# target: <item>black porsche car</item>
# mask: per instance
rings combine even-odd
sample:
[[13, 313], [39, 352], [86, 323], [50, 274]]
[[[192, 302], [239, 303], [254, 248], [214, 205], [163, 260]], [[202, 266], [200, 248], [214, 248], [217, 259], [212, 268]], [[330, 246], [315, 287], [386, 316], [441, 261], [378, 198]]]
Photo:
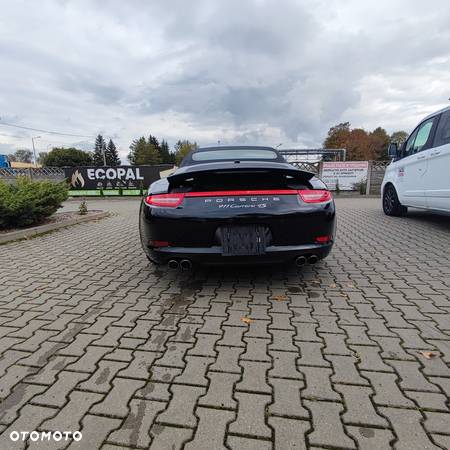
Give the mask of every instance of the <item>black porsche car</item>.
[[149, 187], [148, 194], [142, 201], [140, 212], [140, 233], [142, 245], [149, 259], [157, 264], [167, 264], [171, 268], [191, 269], [193, 263], [216, 264], [240, 264], [294, 262], [299, 266], [308, 263], [313, 264], [328, 255], [333, 245], [335, 233], [335, 208], [332, 196], [325, 184], [312, 173], [300, 170], [289, 164], [275, 149], [268, 147], [238, 146], [227, 147], [222, 146], [196, 149], [186, 156], [177, 170], [169, 177], [156, 181]]

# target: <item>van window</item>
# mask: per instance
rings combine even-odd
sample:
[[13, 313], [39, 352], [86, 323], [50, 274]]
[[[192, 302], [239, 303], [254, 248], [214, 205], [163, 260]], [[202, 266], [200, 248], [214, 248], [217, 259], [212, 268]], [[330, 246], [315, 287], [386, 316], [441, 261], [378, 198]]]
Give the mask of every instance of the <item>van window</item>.
[[434, 143], [434, 147], [444, 145], [450, 143], [450, 111], [446, 111], [441, 117], [437, 128]]
[[435, 117], [429, 119], [422, 123], [410, 137], [407, 142], [405, 150], [405, 156], [409, 156], [423, 150], [427, 143], [428, 142], [435, 118]]

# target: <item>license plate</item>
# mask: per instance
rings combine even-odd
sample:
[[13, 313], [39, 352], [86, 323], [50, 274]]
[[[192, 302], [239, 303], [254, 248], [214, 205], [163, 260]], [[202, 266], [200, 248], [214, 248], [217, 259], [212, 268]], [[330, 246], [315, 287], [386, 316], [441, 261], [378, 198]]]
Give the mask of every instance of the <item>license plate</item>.
[[226, 256], [253, 255], [260, 255], [265, 253], [266, 247], [266, 227], [259, 225], [249, 225], [247, 226], [233, 225], [221, 227], [222, 243], [222, 254]]

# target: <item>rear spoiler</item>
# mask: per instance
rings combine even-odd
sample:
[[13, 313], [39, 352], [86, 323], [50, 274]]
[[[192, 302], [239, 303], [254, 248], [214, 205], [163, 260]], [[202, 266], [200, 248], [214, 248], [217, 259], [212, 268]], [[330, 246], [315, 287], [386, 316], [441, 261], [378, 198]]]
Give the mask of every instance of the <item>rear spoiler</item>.
[[282, 175], [290, 176], [297, 180], [308, 181], [316, 175], [314, 173], [300, 170], [288, 164], [280, 163], [272, 163], [252, 161], [253, 162], [245, 162], [235, 163], [231, 162], [219, 163], [202, 164], [180, 168], [173, 174], [167, 177], [170, 186], [174, 187], [179, 186], [186, 180], [207, 174], [235, 174], [238, 176], [248, 173], [276, 173]]

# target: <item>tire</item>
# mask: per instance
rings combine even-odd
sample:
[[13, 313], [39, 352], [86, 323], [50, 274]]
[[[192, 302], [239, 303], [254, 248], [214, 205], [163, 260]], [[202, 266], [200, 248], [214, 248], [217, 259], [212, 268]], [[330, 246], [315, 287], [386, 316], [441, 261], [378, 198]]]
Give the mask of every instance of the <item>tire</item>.
[[407, 207], [402, 205], [399, 201], [397, 193], [393, 185], [390, 184], [386, 186], [383, 194], [383, 198], [382, 202], [383, 208], [384, 213], [389, 216], [402, 216], [406, 215], [407, 211]]

